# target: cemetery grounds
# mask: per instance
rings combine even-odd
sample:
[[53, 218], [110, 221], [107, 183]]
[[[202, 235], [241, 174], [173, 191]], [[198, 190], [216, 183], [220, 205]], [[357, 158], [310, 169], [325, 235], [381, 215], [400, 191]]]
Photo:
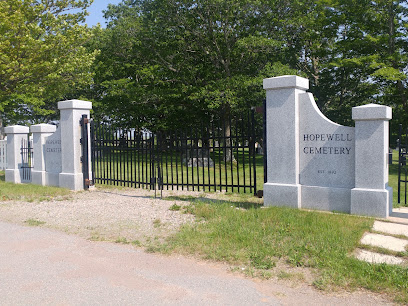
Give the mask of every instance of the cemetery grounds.
[[[293, 283], [307, 283], [325, 291], [351, 291], [363, 289], [385, 295], [397, 303], [408, 304], [408, 267], [382, 264], [378, 265], [358, 261], [351, 255], [356, 248], [369, 249], [359, 243], [363, 233], [371, 230], [374, 219], [338, 213], [317, 212], [274, 207], [262, 208], [262, 200], [251, 195], [214, 192], [163, 191], [163, 200], [154, 197], [154, 191], [114, 186], [98, 186], [89, 192], [72, 192], [61, 188], [30, 185], [15, 185], [4, 182], [4, 172], [0, 172], [0, 220], [30, 226], [47, 227], [96, 241], [109, 241], [144, 248], [146, 252], [177, 253], [227, 264], [231, 269], [255, 278], [266, 279], [274, 278]], [[390, 167], [390, 184], [394, 189], [394, 206], [396, 205], [397, 167], [394, 162]], [[393, 254], [408, 259], [408, 251]], [[257, 173], [263, 174], [262, 169], [257, 169]]]

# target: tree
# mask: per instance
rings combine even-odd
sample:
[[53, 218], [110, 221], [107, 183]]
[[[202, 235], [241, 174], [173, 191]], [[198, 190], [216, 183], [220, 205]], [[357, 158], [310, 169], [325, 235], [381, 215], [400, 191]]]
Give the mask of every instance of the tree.
[[373, 1], [365, 0], [361, 1], [349, 0], [315, 0], [303, 9], [307, 20], [301, 20], [302, 30], [299, 36], [300, 52], [298, 56], [301, 69], [306, 73], [311, 81], [311, 89], [314, 94], [321, 109], [328, 117], [340, 123], [349, 125], [353, 124], [350, 116], [352, 107], [369, 103], [378, 103], [394, 107], [394, 117], [399, 121], [406, 119], [407, 109], [407, 79], [406, 68], [408, 64], [407, 50], [407, 1], [393, 1], [387, 0]]
[[[184, 0], [180, 1], [146, 0], [144, 1], [125, 1], [117, 6], [111, 6], [105, 14], [111, 21], [103, 36], [105, 39], [99, 47], [102, 51], [97, 60], [97, 86], [102, 103], [100, 107], [105, 113], [109, 108], [111, 117], [129, 118], [127, 123], [135, 127], [145, 126], [153, 130], [171, 128], [182, 126], [193, 126], [199, 120], [208, 119], [215, 115], [223, 117], [226, 124], [225, 132], [228, 137], [230, 133], [229, 118], [232, 113], [239, 113], [242, 109], [261, 104], [264, 96], [262, 85], [262, 78], [297, 72], [284, 64], [286, 47], [281, 39], [282, 35], [278, 29], [272, 35], [266, 36], [259, 18], [265, 18], [260, 13], [259, 1]], [[284, 10], [276, 3], [277, 9]], [[227, 160], [233, 157], [229, 153]]]
[[[29, 114], [32, 119], [33, 114], [49, 114], [53, 107], [47, 107], [47, 102], [55, 102], [64, 98], [65, 94], [76, 88], [89, 85], [92, 81], [92, 76], [90, 68], [97, 51], [90, 52], [83, 46], [92, 36], [91, 30], [79, 24], [84, 21], [86, 9], [93, 0], [0, 0], [0, 129], [3, 125], [2, 118], [9, 122], [15, 122], [22, 119], [15, 116], [24, 113]], [[80, 10], [75, 13], [70, 13], [72, 9]]]

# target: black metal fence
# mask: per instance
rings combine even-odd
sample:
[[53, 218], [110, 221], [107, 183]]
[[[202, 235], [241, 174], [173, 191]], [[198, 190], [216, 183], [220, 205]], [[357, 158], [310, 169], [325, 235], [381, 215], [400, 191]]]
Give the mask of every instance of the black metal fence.
[[212, 120], [206, 123], [199, 123], [192, 128], [176, 131], [164, 131], [153, 133], [147, 130], [123, 129], [111, 126], [107, 124], [91, 122], [92, 179], [94, 183], [164, 190], [222, 191], [257, 194], [257, 164], [259, 167], [261, 183], [263, 182], [263, 156], [255, 154], [255, 128], [254, 111], [241, 118], [235, 118], [228, 121], [222, 120]]
[[407, 204], [407, 181], [408, 183], [407, 176], [408, 172], [407, 165], [407, 160], [408, 138], [408, 128], [404, 130], [401, 124], [399, 127], [399, 136], [397, 141], [398, 151], [398, 203], [401, 204], [401, 197], [403, 197], [405, 205]]
[[32, 140], [31, 140], [28, 135], [27, 139], [22, 139], [20, 151], [21, 153], [21, 166], [22, 172], [21, 181], [24, 182], [31, 182], [31, 170], [33, 167], [33, 147]]

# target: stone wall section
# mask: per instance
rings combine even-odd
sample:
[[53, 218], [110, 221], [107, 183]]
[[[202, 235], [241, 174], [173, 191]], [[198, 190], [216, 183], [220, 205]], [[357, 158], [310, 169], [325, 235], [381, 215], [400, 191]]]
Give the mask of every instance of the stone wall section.
[[12, 126], [4, 128], [7, 135], [7, 147], [8, 163], [6, 171], [6, 181], [16, 183], [21, 183], [21, 158], [20, 149], [22, 139], [26, 139], [29, 132], [33, 134], [33, 153], [34, 167], [32, 170], [32, 184], [58, 186], [74, 190], [81, 190], [84, 188], [81, 158], [81, 129], [80, 122], [82, 115], [90, 116], [91, 102], [78, 100], [59, 101], [58, 106], [61, 115], [60, 120], [60, 125], [57, 129], [55, 125], [44, 124], [32, 125], [30, 128], [21, 126]]
[[378, 217], [388, 217], [392, 207], [392, 189], [388, 185], [388, 170], [387, 157], [389, 141], [388, 136], [388, 128], [391, 117], [391, 107], [372, 104], [353, 108], [352, 117], [355, 122], [355, 127], [342, 126], [326, 118], [317, 107], [312, 94], [305, 91], [309, 88], [309, 80], [296, 76], [282, 76], [264, 80], [264, 89], [266, 90], [267, 104], [266, 108], [268, 179], [264, 186], [264, 205], [269, 206], [282, 206], [343, 212]]

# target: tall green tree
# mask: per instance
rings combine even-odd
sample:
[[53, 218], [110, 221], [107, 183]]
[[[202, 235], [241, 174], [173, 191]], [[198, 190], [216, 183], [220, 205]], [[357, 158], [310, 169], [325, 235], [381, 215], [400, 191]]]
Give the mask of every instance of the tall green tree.
[[[259, 5], [258, 1], [185, 0], [181, 1], [147, 0], [145, 1], [126, 1], [118, 6], [112, 6], [106, 14], [112, 21], [105, 34], [110, 37], [101, 45], [102, 53], [98, 59], [102, 66], [105, 58], [123, 67], [118, 69], [121, 75], [104, 74], [105, 81], [99, 79], [98, 83], [114, 85], [126, 84], [126, 90], [133, 86], [140, 88], [139, 96], [132, 99], [127, 96], [128, 105], [145, 104], [161, 115], [160, 122], [177, 122], [181, 114], [189, 114], [185, 117], [196, 119], [198, 114], [221, 113], [226, 116], [238, 109], [262, 103], [263, 94], [261, 82], [263, 77], [285, 73], [297, 72], [282, 63], [285, 59], [286, 47], [280, 36], [266, 38], [260, 22]], [[107, 101], [107, 97], [119, 87], [115, 86], [105, 92], [103, 99], [113, 106], [115, 100]], [[126, 40], [118, 40], [117, 37], [126, 37]]]
[[110, 20], [109, 28], [103, 32], [94, 47], [103, 50], [96, 63], [96, 95], [101, 103], [99, 109], [117, 121], [125, 121], [134, 126], [164, 129], [172, 126], [193, 124], [197, 119], [216, 114], [223, 116], [226, 121], [230, 114], [260, 103], [264, 95], [261, 78], [284, 74], [301, 74], [309, 78], [312, 91], [320, 108], [330, 118], [342, 124], [353, 124], [350, 114], [353, 106], [369, 103], [378, 103], [394, 106], [394, 117], [399, 121], [406, 120], [407, 108], [407, 1], [378, 0], [241, 0], [237, 1], [205, 0], [126, 0], [119, 5], [110, 7], [105, 16]]
[[322, 111], [330, 118], [340, 123], [347, 124], [353, 124], [350, 116], [352, 107], [363, 104], [376, 103], [392, 106], [394, 110], [394, 116], [398, 122], [406, 118], [407, 108], [407, 36], [407, 1], [382, 0], [378, 1], [360, 0], [314, 0], [309, 13], [304, 14], [308, 20], [302, 20], [303, 30], [299, 36], [303, 51], [299, 57], [301, 68], [308, 76], [311, 81], [313, 92]]
[[[262, 78], [283, 74], [292, 74], [298, 72], [284, 64], [287, 48], [278, 29], [266, 36], [264, 25], [259, 21], [266, 16], [260, 14], [261, 2], [254, 0], [237, 1], [227, 0], [142, 0], [140, 1], [125, 1], [117, 6], [111, 6], [105, 15], [111, 21], [108, 28], [103, 34], [104, 39], [99, 47], [102, 51], [97, 60], [97, 74], [98, 92], [102, 102], [100, 108], [105, 114], [108, 109], [110, 118], [115, 117], [117, 122], [125, 118], [134, 127], [144, 126], [153, 130], [171, 128], [178, 126], [193, 126], [197, 121], [215, 115], [220, 116], [225, 122], [225, 132], [228, 137], [231, 131], [229, 120], [231, 114], [262, 103], [263, 97]], [[283, 20], [284, 7], [277, 0], [273, 8], [283, 17], [275, 22], [275, 26]], [[229, 153], [226, 160], [233, 158]]]
[[[17, 120], [16, 115], [26, 112], [31, 115], [35, 114], [46, 114], [52, 112], [52, 107], [47, 109], [46, 102], [55, 102], [63, 98], [65, 94], [76, 88], [89, 85], [92, 81], [92, 76], [90, 68], [97, 51], [90, 52], [83, 46], [92, 36], [90, 29], [80, 24], [86, 15], [86, 9], [93, 0], [0, 0], [0, 117], [12, 122]], [[4, 124], [0, 120], [0, 128]]]

